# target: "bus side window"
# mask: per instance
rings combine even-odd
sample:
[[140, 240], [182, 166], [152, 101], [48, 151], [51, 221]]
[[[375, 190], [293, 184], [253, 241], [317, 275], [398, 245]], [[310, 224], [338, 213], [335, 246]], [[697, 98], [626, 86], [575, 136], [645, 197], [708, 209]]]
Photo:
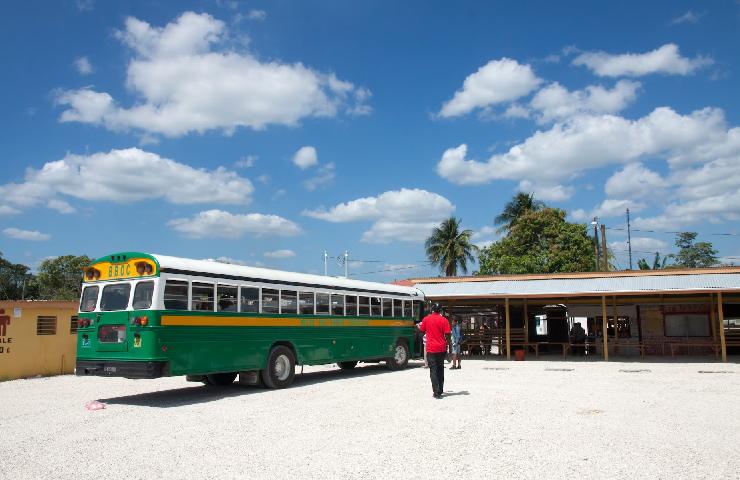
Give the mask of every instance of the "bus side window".
[[164, 295], [164, 308], [171, 310], [188, 310], [188, 281], [171, 280], [167, 280], [165, 284]]
[[218, 311], [235, 312], [237, 311], [237, 304], [238, 288], [237, 286], [218, 284], [217, 287], [217, 299], [218, 297], [217, 308]]
[[198, 311], [214, 311], [214, 284], [206, 283], [192, 282], [192, 306], [191, 310]]
[[358, 304], [357, 303], [357, 295], [345, 295], [345, 315], [350, 316], [357, 316], [358, 309], [357, 308]]
[[316, 314], [330, 314], [330, 295], [327, 293], [316, 293]]
[[298, 310], [297, 293], [296, 291], [286, 290], [281, 290], [280, 294], [281, 298], [280, 305], [280, 313], [285, 314], [296, 314]]
[[299, 292], [299, 313], [303, 315], [314, 315], [314, 306], [315, 300], [313, 292]]
[[340, 294], [331, 294], [331, 314], [338, 316], [343, 316], [345, 311], [344, 296]]
[[402, 308], [402, 300], [398, 299], [393, 299], [393, 316], [396, 317], [400, 317], [403, 315]]
[[403, 316], [409, 318], [413, 317], [412, 312], [412, 301], [408, 300], [404, 300], [403, 303], [404, 303]]
[[259, 313], [259, 288], [255, 287], [249, 287], [243, 286], [239, 288], [241, 289], [240, 298], [240, 308], [242, 313]]
[[262, 313], [279, 313], [279, 291], [272, 289], [262, 289]]
[[369, 316], [370, 312], [369, 297], [364, 296], [360, 296], [359, 299], [359, 315], [364, 316]]
[[147, 309], [151, 307], [154, 288], [154, 281], [143, 281], [137, 283], [134, 291], [134, 295], [132, 303], [132, 309]]
[[392, 317], [392, 299], [386, 298], [382, 298], [382, 315], [386, 317]]
[[379, 297], [371, 297], [371, 315], [374, 316], [380, 316], [382, 315], [381, 306], [381, 298]]

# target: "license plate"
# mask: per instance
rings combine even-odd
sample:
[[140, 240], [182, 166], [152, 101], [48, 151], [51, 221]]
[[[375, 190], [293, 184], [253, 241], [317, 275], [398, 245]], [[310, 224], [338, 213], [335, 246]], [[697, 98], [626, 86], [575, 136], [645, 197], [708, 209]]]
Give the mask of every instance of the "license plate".
[[110, 373], [116, 373], [117, 371], [117, 367], [113, 366], [106, 366], [105, 368], [104, 366], [104, 371]]

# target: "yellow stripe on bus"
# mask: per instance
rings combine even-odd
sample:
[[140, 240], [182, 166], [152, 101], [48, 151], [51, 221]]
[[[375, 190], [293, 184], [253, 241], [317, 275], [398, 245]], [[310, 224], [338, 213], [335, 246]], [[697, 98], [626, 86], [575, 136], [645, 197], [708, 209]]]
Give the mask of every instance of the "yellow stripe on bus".
[[161, 319], [161, 325], [166, 326], [242, 326], [265, 327], [339, 327], [343, 326], [348, 327], [408, 327], [413, 325], [413, 321], [408, 320], [349, 319], [339, 318], [318, 318], [306, 317], [302, 318], [276, 317], [269, 318], [261, 317], [232, 317], [199, 315], [195, 316], [171, 315], [163, 315]]

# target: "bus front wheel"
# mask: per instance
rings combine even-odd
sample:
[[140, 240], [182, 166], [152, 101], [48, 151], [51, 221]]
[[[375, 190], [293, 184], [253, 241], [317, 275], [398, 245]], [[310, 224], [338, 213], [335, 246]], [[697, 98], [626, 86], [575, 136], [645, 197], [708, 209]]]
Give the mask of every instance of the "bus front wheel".
[[407, 344], [403, 341], [399, 341], [396, 345], [393, 357], [387, 359], [386, 363], [388, 367], [392, 370], [398, 370], [402, 369], [407, 365], [409, 357], [409, 349]]
[[290, 348], [282, 345], [278, 345], [273, 348], [268, 356], [267, 367], [261, 371], [261, 377], [265, 386], [269, 388], [284, 388], [289, 386], [293, 381], [295, 374], [295, 357]]

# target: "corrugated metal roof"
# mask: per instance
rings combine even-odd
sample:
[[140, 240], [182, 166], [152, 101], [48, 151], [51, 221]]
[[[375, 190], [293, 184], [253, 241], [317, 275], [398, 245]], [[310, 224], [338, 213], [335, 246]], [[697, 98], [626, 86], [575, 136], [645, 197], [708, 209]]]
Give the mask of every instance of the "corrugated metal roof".
[[696, 291], [740, 290], [740, 273], [704, 273], [693, 275], [670, 275], [609, 277], [564, 279], [560, 278], [546, 279], [498, 280], [475, 282], [419, 283], [415, 286], [422, 291], [426, 297], [465, 297], [488, 296], [541, 296], [545, 295], [562, 296], [629, 293], [643, 293], [647, 294], [667, 292], [676, 293]]

